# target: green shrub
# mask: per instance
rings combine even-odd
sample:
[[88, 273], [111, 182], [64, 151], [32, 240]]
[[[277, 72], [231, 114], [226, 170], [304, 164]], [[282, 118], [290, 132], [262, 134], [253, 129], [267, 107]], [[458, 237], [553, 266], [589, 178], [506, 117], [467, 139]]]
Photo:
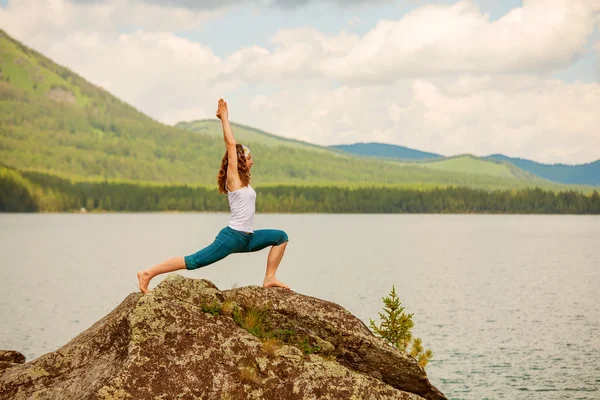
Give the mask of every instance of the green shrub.
[[411, 330], [414, 326], [412, 319], [414, 314], [406, 314], [393, 286], [389, 296], [382, 299], [384, 304], [383, 313], [379, 312], [379, 316], [382, 321], [378, 327], [372, 319], [370, 319], [370, 326], [374, 334], [382, 338], [400, 350], [416, 358], [420, 366], [424, 369], [433, 355], [431, 350], [424, 351], [421, 338], [413, 338]]
[[218, 302], [213, 301], [211, 304], [202, 304], [202, 309], [205, 313], [209, 313], [214, 316], [219, 315], [221, 312], [222, 307], [221, 306]]

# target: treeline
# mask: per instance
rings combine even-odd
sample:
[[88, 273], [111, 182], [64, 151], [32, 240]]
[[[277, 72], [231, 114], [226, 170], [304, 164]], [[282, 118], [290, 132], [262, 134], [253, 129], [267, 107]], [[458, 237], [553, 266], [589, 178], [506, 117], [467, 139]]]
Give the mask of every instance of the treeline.
[[[384, 187], [357, 188], [310, 186], [273, 186], [269, 187], [258, 187], [257, 208], [258, 212], [279, 213], [504, 213], [587, 214], [600, 214], [600, 195], [596, 190], [590, 196], [574, 191], [555, 192], [536, 189], [489, 191], [458, 187], [424, 190]], [[88, 211], [193, 211], [224, 212], [228, 211], [227, 197], [217, 193], [216, 187], [197, 187], [185, 185], [155, 185], [126, 182], [75, 182], [44, 173], [26, 172], [0, 167], [0, 212], [71, 212], [84, 208]]]

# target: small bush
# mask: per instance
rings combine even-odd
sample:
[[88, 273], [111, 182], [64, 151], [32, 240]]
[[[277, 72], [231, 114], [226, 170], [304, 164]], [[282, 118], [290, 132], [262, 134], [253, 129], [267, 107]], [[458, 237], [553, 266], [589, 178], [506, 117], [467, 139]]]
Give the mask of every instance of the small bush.
[[268, 307], [266, 306], [261, 308], [246, 308], [248, 309], [235, 308], [233, 312], [233, 318], [236, 323], [253, 335], [263, 339], [270, 337], [271, 325], [268, 313]]
[[311, 345], [308, 337], [300, 335], [295, 331], [290, 329], [278, 329], [273, 332], [273, 336], [283, 342], [289, 344], [293, 345], [297, 347], [302, 350], [304, 354], [311, 354], [320, 352], [321, 350], [319, 346], [313, 346]]
[[256, 371], [252, 368], [246, 367], [244, 367], [239, 370], [240, 376], [240, 380], [244, 383], [253, 384], [257, 384], [261, 383], [261, 379], [257, 375]]
[[268, 338], [263, 342], [262, 347], [263, 352], [266, 354], [270, 357], [274, 357], [276, 352], [279, 348], [279, 341], [275, 338]]
[[303, 352], [304, 354], [308, 354], [319, 353], [321, 349], [320, 348], [319, 346], [312, 346], [309, 341], [310, 340], [306, 337], [305, 337], [300, 340], [297, 343], [299, 347]]
[[279, 329], [273, 332], [274, 337], [286, 343], [290, 343], [296, 340], [296, 333], [294, 330], [288, 329]]
[[[395, 291], [394, 285], [391, 291], [389, 297], [382, 298], [384, 305], [383, 313], [378, 313], [382, 322], [378, 327], [372, 319], [370, 319], [370, 327], [374, 334], [384, 339], [400, 350], [416, 358], [420, 366], [424, 369], [433, 355], [431, 350], [424, 351], [421, 339], [412, 337], [411, 329], [414, 325], [412, 318], [414, 314], [406, 314]], [[408, 348], [412, 343], [412, 348]]]
[[219, 315], [221, 312], [221, 305], [217, 302], [214, 301], [210, 304], [202, 304], [202, 309], [204, 312], [209, 313], [214, 316]]
[[235, 302], [230, 300], [226, 300], [222, 305], [221, 310], [221, 315], [227, 316], [231, 317], [236, 306]]

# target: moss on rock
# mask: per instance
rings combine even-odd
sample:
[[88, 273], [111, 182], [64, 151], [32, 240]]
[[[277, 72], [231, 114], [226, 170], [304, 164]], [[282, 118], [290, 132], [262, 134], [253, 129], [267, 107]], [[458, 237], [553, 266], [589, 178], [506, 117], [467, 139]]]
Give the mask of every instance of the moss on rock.
[[285, 289], [253, 286], [222, 292], [210, 281], [185, 278], [172, 273], [153, 291], [145, 295], [131, 294], [112, 312], [58, 350], [21, 365], [0, 371], [0, 400], [40, 398], [45, 399], [222, 399], [362, 399], [366, 398], [391, 399], [445, 399], [429, 382], [423, 370], [410, 359], [398, 354], [372, 335], [360, 321], [338, 305], [298, 294]]

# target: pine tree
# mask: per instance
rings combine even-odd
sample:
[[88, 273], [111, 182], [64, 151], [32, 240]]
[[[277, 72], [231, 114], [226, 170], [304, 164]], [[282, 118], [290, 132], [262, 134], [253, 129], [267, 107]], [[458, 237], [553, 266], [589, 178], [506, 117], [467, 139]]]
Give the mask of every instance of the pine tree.
[[[431, 350], [424, 351], [421, 338], [413, 338], [411, 331], [414, 325], [412, 318], [414, 314], [408, 314], [404, 313], [404, 309], [395, 291], [395, 286], [393, 286], [389, 296], [382, 299], [384, 306], [383, 313], [378, 313], [381, 320], [379, 328], [371, 318], [370, 321], [370, 326], [373, 332], [400, 350], [416, 358], [420, 366], [424, 368], [433, 355]], [[409, 351], [409, 346], [412, 342], [412, 347]]]

